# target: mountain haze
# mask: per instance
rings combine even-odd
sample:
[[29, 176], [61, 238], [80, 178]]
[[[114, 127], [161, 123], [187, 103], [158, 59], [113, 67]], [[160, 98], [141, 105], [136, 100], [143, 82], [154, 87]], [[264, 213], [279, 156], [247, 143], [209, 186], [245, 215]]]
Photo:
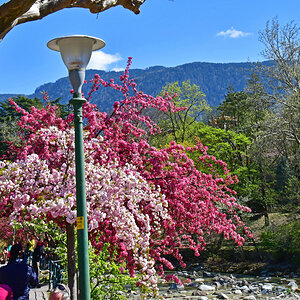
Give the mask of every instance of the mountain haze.
[[[156, 66], [145, 69], [130, 69], [130, 78], [134, 78], [138, 89], [147, 94], [157, 96], [165, 85], [177, 81], [180, 83], [189, 79], [192, 84], [200, 85], [200, 89], [206, 96], [207, 102], [212, 106], [218, 106], [223, 100], [229, 86], [232, 85], [235, 90], [239, 91], [243, 89], [246, 85], [251, 69], [257, 65], [257, 63], [217, 63], [195, 62], [173, 67]], [[66, 103], [72, 97], [70, 93], [71, 87], [68, 77], [64, 77], [53, 83], [47, 83], [42, 85], [36, 89], [34, 94], [30, 95], [25, 95], [31, 98], [42, 98], [42, 92], [46, 91], [51, 100], [61, 97], [61, 102]], [[121, 94], [109, 88], [101, 87], [98, 91], [93, 94], [92, 102], [97, 104], [101, 109], [106, 111], [110, 110], [114, 102], [121, 100]], [[88, 84], [85, 84], [83, 90], [86, 96], [92, 84], [89, 81], [93, 78], [95, 74], [99, 74], [102, 79], [107, 80], [114, 79], [116, 83], [120, 82], [119, 77], [124, 73], [112, 71], [108, 72], [99, 70], [86, 70], [86, 77]], [[0, 102], [7, 98], [8, 95], [0, 94]]]

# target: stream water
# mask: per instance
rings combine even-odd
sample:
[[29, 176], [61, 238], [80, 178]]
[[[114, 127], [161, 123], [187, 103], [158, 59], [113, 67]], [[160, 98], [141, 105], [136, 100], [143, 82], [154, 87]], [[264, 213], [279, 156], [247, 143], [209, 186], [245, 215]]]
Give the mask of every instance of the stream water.
[[[300, 279], [296, 275], [283, 277], [271, 277], [249, 276], [234, 274], [215, 273], [205, 272], [197, 272], [178, 272], [177, 274], [184, 284], [180, 285], [172, 283], [167, 283], [160, 279], [159, 284], [159, 293], [162, 299], [196, 299], [201, 300], [216, 299], [236, 299], [253, 300], [262, 299], [271, 300], [275, 299], [290, 300], [300, 299], [300, 291], [298, 285], [300, 288]], [[128, 299], [141, 299], [140, 295], [135, 292], [128, 293]]]

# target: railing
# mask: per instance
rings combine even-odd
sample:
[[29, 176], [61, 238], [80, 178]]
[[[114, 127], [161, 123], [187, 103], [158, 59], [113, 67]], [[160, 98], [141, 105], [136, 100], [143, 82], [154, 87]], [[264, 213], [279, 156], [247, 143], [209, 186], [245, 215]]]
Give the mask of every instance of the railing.
[[49, 269], [49, 290], [50, 290], [56, 286], [57, 284], [62, 282], [63, 276], [63, 269], [60, 264], [61, 260], [58, 260], [54, 261], [50, 260], [48, 263]]
[[[62, 283], [63, 280], [64, 270], [60, 263], [62, 261], [60, 260], [53, 260], [48, 257], [44, 255], [41, 255], [39, 262], [39, 269], [45, 274], [44, 272], [48, 273], [48, 278], [49, 278], [48, 282], [49, 290], [50, 290], [55, 287], [58, 283]], [[26, 262], [30, 265], [32, 265], [32, 253], [28, 253], [25, 257], [25, 262]]]

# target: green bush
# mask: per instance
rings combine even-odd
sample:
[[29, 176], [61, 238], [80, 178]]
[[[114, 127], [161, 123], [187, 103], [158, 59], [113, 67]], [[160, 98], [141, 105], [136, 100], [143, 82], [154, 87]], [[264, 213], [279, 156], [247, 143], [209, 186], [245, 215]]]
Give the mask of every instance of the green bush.
[[[97, 253], [94, 252], [94, 249], [90, 248], [89, 250], [90, 266], [91, 292], [91, 297], [93, 300], [104, 299], [114, 299], [112, 300], [126, 299], [124, 293], [129, 286], [132, 290], [136, 285], [137, 278], [132, 278], [130, 277], [125, 264], [117, 263], [114, 262], [114, 258], [108, 250], [109, 244], [105, 244], [101, 252]], [[123, 272], [119, 271], [124, 268]]]
[[271, 253], [273, 258], [278, 261], [290, 261], [299, 265], [300, 261], [300, 220], [296, 220], [288, 224], [286, 224], [276, 227], [271, 227], [262, 233], [262, 241], [261, 245], [263, 249]]

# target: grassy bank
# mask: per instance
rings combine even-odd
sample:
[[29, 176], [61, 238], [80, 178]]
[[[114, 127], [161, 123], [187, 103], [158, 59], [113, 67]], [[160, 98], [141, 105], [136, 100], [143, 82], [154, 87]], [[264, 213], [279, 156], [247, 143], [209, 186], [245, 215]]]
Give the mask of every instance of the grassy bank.
[[[215, 272], [221, 272], [236, 273], [254, 275], [260, 275], [265, 272], [280, 276], [296, 273], [300, 275], [300, 215], [291, 213], [274, 213], [269, 215], [270, 226], [265, 226], [264, 217], [261, 217], [249, 219], [247, 223], [254, 235], [253, 239], [247, 238], [243, 247], [237, 247], [233, 242], [224, 240], [222, 237], [213, 234], [209, 237], [206, 249], [201, 253], [200, 257], [195, 257], [193, 253], [190, 249], [182, 249], [181, 253], [187, 263], [187, 268], [192, 269], [197, 266], [201, 265], [207, 270]], [[179, 267], [176, 261], [172, 261], [176, 267]]]

